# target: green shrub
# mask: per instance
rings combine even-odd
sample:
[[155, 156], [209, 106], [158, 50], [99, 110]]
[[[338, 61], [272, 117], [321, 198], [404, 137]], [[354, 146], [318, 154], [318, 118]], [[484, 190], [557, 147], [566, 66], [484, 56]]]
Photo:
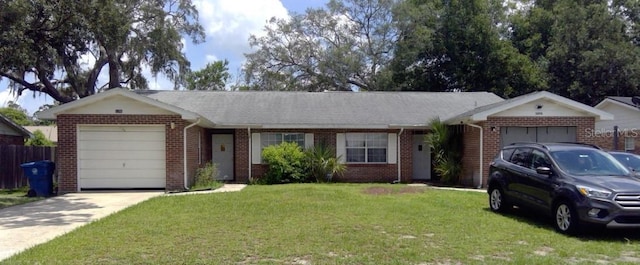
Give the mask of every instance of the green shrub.
[[33, 137], [29, 138], [25, 143], [26, 146], [54, 146], [54, 143], [48, 139], [46, 137], [42, 131], [40, 130], [35, 130], [37, 131], [33, 132]]
[[191, 188], [191, 190], [207, 189], [218, 188], [221, 184], [217, 179], [218, 173], [217, 164], [209, 162], [205, 164], [205, 166], [197, 169], [194, 184]]
[[263, 149], [262, 156], [263, 161], [269, 166], [266, 174], [257, 182], [263, 184], [275, 184], [291, 182], [306, 182], [307, 180], [305, 163], [305, 155], [301, 147], [294, 143], [284, 142], [279, 145], [275, 145], [269, 146]]
[[339, 162], [340, 157], [335, 157], [335, 151], [323, 142], [318, 145], [305, 151], [307, 165], [310, 176], [313, 179], [317, 182], [330, 182], [335, 175], [342, 175], [346, 170], [346, 165]]

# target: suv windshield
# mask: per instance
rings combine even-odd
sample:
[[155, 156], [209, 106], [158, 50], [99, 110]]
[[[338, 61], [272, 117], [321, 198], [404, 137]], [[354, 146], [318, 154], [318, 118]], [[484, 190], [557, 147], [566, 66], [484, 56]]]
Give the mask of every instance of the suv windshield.
[[574, 149], [572, 150], [559, 150], [550, 152], [554, 159], [562, 170], [574, 175], [601, 175], [626, 175], [630, 172], [610, 155], [599, 150], [591, 149]]

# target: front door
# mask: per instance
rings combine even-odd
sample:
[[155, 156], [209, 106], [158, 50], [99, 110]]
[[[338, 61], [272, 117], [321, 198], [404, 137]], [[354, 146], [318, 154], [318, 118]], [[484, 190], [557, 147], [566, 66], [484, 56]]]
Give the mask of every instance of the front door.
[[430, 149], [428, 145], [424, 141], [426, 135], [420, 134], [413, 136], [413, 152], [412, 156], [413, 158], [413, 180], [431, 180], [431, 160]]
[[234, 157], [233, 134], [212, 134], [212, 162], [217, 165], [217, 168], [219, 173], [217, 179], [220, 180], [234, 180], [234, 166], [233, 159]]

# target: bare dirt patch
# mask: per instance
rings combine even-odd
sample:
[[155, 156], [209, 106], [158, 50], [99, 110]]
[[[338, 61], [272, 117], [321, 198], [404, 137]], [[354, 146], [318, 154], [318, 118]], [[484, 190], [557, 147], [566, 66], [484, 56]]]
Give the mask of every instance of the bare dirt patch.
[[375, 195], [385, 195], [404, 194], [423, 193], [429, 188], [425, 187], [411, 186], [407, 186], [405, 187], [400, 188], [388, 187], [370, 187], [363, 190], [364, 194]]

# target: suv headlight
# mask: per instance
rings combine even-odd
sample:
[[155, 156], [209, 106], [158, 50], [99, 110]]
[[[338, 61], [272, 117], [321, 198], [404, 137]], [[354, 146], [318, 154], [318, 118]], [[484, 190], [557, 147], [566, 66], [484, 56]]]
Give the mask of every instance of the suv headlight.
[[579, 192], [583, 195], [587, 197], [596, 198], [608, 198], [611, 194], [611, 192], [606, 190], [593, 188], [587, 186], [577, 185], [577, 188]]

